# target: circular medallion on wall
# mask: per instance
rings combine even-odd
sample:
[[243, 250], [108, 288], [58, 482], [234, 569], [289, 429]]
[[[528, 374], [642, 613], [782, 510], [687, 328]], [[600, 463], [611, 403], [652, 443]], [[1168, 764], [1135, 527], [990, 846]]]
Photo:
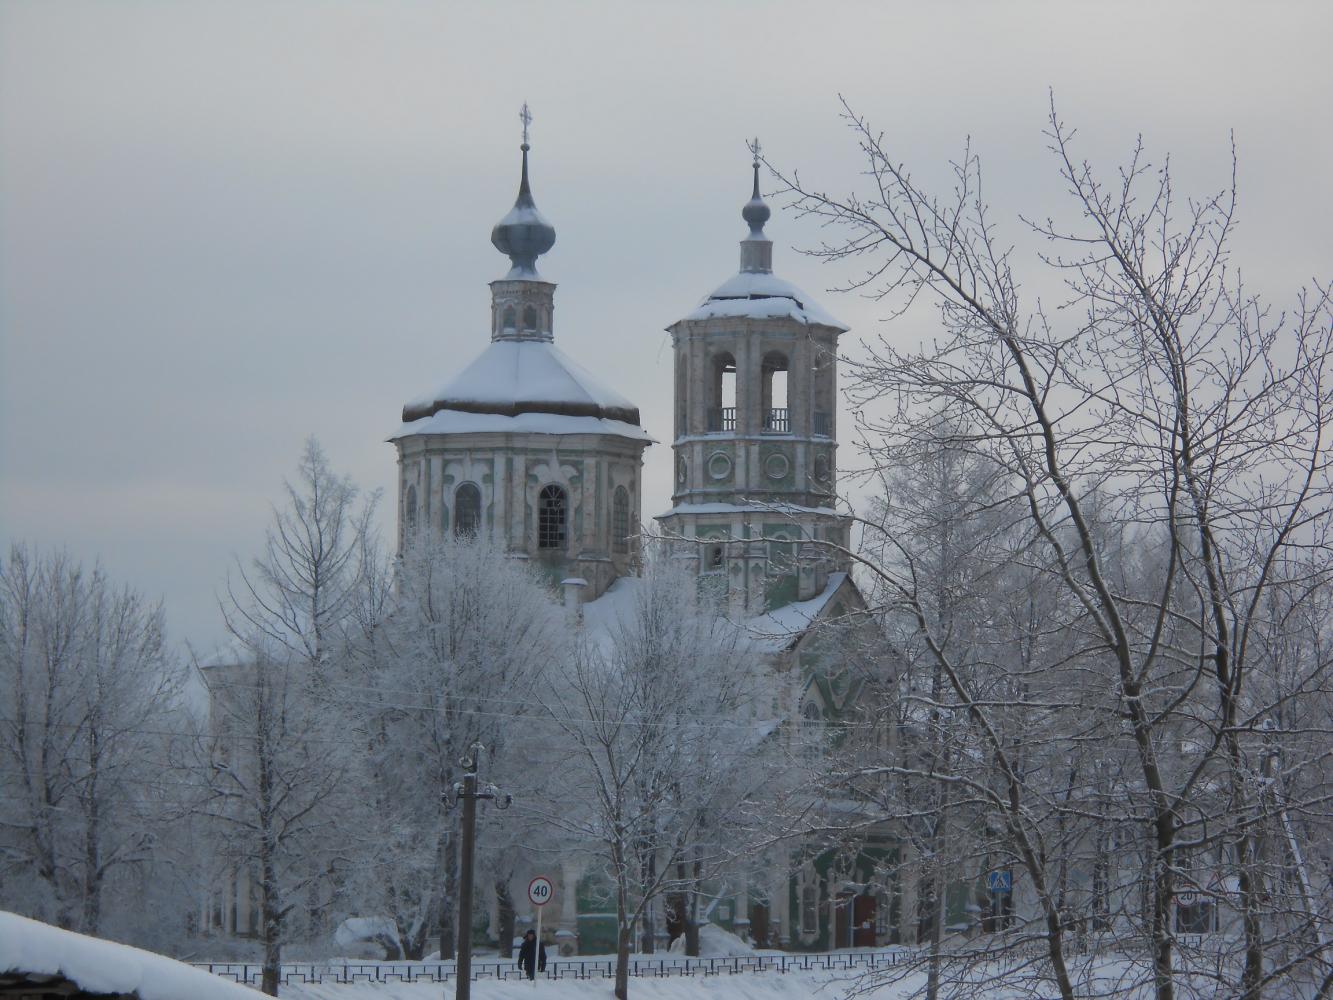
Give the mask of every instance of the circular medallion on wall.
[[677, 480], [679, 484], [684, 485], [687, 481], [688, 475], [687, 464], [685, 459], [682, 455], [677, 462]]
[[722, 452], [715, 452], [709, 458], [707, 464], [707, 470], [710, 477], [715, 480], [727, 479], [731, 474], [733, 466], [730, 456]]
[[765, 472], [769, 479], [780, 480], [786, 477], [790, 470], [790, 462], [786, 456], [779, 453], [768, 455], [764, 463]]

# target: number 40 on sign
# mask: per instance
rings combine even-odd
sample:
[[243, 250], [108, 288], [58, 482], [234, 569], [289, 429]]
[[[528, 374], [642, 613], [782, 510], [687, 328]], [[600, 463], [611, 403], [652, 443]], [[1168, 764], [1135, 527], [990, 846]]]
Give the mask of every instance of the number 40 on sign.
[[543, 906], [551, 900], [553, 893], [553, 886], [551, 880], [544, 876], [537, 876], [531, 880], [528, 889], [528, 895], [531, 903], [535, 906], [539, 907]]
[[530, 901], [537, 909], [536, 942], [532, 958], [534, 974], [538, 966], [542, 942], [542, 908], [553, 898], [553, 883], [548, 877], [539, 875], [531, 880], [528, 889], [528, 896]]

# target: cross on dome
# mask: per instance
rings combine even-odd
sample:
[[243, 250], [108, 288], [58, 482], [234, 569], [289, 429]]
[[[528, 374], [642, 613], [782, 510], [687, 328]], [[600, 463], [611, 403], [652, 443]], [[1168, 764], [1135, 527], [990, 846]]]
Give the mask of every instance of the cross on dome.
[[528, 104], [524, 102], [521, 108], [519, 117], [523, 124], [522, 139], [523, 147], [528, 147], [529, 143], [529, 126], [533, 120], [533, 116], [530, 112]]

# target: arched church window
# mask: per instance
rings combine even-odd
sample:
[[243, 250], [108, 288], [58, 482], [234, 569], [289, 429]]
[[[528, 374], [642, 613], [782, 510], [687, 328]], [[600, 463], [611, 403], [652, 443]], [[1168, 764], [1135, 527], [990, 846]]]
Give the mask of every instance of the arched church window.
[[777, 433], [785, 433], [790, 429], [788, 403], [788, 359], [783, 353], [774, 351], [766, 354], [762, 360], [761, 399], [764, 430]]
[[458, 488], [455, 494], [455, 506], [454, 529], [455, 536], [461, 538], [475, 536], [481, 525], [481, 496], [479, 488], [475, 484], [465, 483]]
[[564, 488], [553, 484], [543, 488], [539, 494], [538, 517], [538, 549], [559, 550], [564, 548], [566, 536], [567, 504], [567, 496]]
[[735, 359], [731, 354], [723, 352], [714, 356], [713, 361], [711, 395], [708, 414], [708, 432], [728, 432], [736, 430], [736, 402], [737, 396]]
[[614, 492], [612, 506], [612, 540], [613, 550], [617, 553], [628, 553], [629, 549], [630, 520], [629, 511], [630, 504], [628, 490], [623, 486], [618, 486]]
[[823, 714], [818, 704], [812, 700], [804, 706], [800, 725], [802, 742], [807, 751], [813, 751], [819, 747], [822, 742], [823, 732]]
[[516, 329], [516, 313], [513, 307], [511, 306], [504, 309], [502, 323], [502, 329], [505, 331], [512, 331]]
[[524, 308], [523, 317], [523, 327], [525, 332], [536, 332], [538, 323], [537, 316], [537, 310], [532, 306], [528, 306]]

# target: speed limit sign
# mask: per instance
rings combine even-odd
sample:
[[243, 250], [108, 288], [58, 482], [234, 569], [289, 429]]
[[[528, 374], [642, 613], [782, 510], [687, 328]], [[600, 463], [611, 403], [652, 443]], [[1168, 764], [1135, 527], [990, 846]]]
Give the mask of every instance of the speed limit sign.
[[544, 876], [537, 876], [531, 880], [528, 889], [528, 896], [531, 903], [535, 906], [540, 907], [550, 902], [553, 894], [553, 885], [550, 879]]

